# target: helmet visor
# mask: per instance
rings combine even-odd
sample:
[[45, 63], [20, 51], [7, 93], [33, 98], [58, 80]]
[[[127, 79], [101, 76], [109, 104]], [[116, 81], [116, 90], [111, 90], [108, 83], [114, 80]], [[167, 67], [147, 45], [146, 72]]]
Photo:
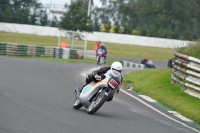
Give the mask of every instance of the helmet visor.
[[122, 70], [118, 70], [113, 68], [112, 69], [119, 72], [120, 74]]

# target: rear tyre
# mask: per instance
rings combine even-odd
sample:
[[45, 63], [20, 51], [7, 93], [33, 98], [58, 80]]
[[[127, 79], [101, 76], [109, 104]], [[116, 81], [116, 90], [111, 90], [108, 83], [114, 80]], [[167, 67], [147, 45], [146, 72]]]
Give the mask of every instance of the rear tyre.
[[100, 57], [98, 55], [97, 59], [98, 57], [97, 61], [97, 65], [101, 64], [100, 63]]
[[106, 97], [104, 90], [103, 92], [101, 92], [97, 98], [91, 102], [90, 106], [88, 107], [87, 112], [89, 114], [94, 114], [104, 103], [107, 99], [107, 95]]
[[74, 102], [73, 107], [75, 109], [79, 109], [83, 106], [78, 98], [76, 98]]

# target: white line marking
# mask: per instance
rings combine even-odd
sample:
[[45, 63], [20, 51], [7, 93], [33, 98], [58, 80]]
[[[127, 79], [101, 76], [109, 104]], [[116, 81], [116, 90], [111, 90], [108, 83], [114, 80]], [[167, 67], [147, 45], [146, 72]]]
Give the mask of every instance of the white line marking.
[[[193, 121], [189, 119], [182, 115], [181, 115], [175, 111], [168, 111], [168, 112], [181, 119], [184, 121], [189, 122], [193, 122]], [[157, 102], [157, 101], [145, 95], [137, 95], [139, 96], [146, 100], [150, 102], [155, 102], [153, 103]], [[131, 91], [133, 90], [131, 89], [127, 89]]]
[[179, 121], [163, 113], [152, 106], [142, 100], [127, 92], [121, 89], [120, 91], [121, 91], [131, 97], [142, 103], [153, 110], [164, 116], [169, 119], [174, 121], [188, 128], [193, 129], [191, 130], [198, 132], [196, 133], [200, 133], [200, 131], [194, 128], [187, 125], [186, 124]]
[[141, 97], [146, 100], [150, 102], [157, 102], [157, 101], [145, 95], [138, 95]]
[[181, 115], [175, 111], [168, 111], [168, 112], [181, 119], [188, 122], [193, 122], [193, 121]]

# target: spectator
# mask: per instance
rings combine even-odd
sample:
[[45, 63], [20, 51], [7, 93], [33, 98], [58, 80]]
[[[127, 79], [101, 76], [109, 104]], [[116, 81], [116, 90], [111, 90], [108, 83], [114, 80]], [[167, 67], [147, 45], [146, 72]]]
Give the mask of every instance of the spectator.
[[172, 62], [174, 58], [172, 58], [168, 60], [168, 65], [167, 66], [168, 68], [172, 68], [173, 67]]
[[93, 48], [96, 52], [97, 50], [100, 46], [101, 42], [99, 41], [100, 42], [96, 42]]
[[68, 48], [68, 43], [66, 41], [62, 41], [60, 44], [60, 48]]

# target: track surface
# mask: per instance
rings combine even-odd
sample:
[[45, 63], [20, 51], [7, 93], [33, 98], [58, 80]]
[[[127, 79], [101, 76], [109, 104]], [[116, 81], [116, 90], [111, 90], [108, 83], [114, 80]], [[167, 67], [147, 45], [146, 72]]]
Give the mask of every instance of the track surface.
[[[85, 108], [81, 108], [80, 110], [74, 110], [72, 106], [75, 97], [72, 92], [74, 88], [76, 75], [88, 69], [98, 67], [94, 64], [78, 63], [65, 63], [33, 60], [14, 58], [0, 57], [0, 65], [1, 63], [0, 72], [0, 133], [196, 133], [196, 132], [173, 121], [159, 114], [148, 107], [122, 92], [115, 96], [114, 100], [106, 103], [93, 115], [88, 115]], [[125, 70], [124, 73], [129, 72], [133, 70]]]

